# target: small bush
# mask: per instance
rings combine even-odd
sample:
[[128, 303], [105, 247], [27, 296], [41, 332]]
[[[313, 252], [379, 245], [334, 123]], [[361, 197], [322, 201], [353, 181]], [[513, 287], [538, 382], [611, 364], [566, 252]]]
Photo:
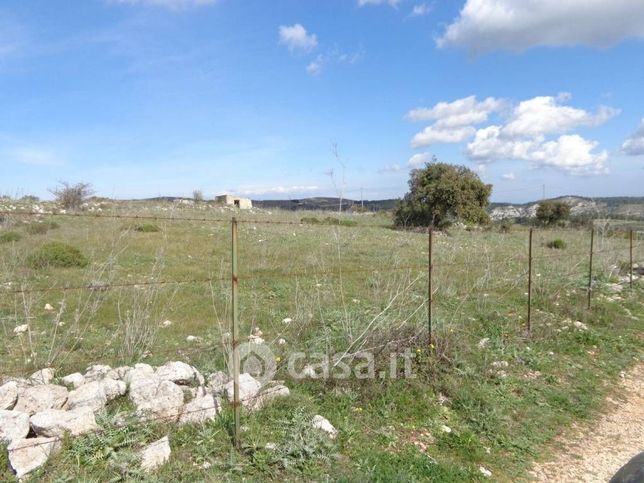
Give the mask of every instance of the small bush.
[[27, 262], [29, 266], [36, 269], [43, 268], [54, 267], [59, 268], [84, 267], [88, 265], [89, 261], [79, 249], [67, 244], [59, 242], [50, 242], [41, 247], [27, 258]]
[[51, 229], [55, 229], [59, 228], [59, 224], [55, 222], [34, 222], [26, 225], [25, 229], [28, 234], [34, 235], [45, 234]]
[[79, 183], [72, 185], [67, 182], [59, 182], [59, 186], [49, 191], [55, 196], [56, 202], [66, 209], [78, 209], [90, 197], [94, 194], [90, 183]]
[[343, 226], [354, 226], [358, 224], [356, 221], [352, 220], [335, 218], [333, 217], [327, 217], [321, 220], [315, 217], [304, 217], [299, 221], [303, 224], [308, 224], [317, 225], [324, 224], [322, 225]]
[[0, 234], [0, 243], [10, 243], [19, 241], [22, 237], [19, 233], [11, 231]]
[[154, 224], [148, 223], [144, 223], [146, 224], [136, 224], [131, 226], [132, 230], [137, 232], [150, 233], [160, 232], [161, 230], [159, 226]]
[[512, 222], [508, 220], [503, 220], [505, 221], [500, 222], [498, 226], [499, 232], [502, 233], [510, 233], [512, 229]]
[[193, 193], [193, 198], [194, 202], [203, 202], [204, 200], [204, 196], [202, 191], [200, 190], [194, 190]]
[[566, 242], [560, 239], [554, 239], [556, 240], [549, 241], [546, 245], [548, 248], [555, 249], [565, 249], [566, 247]]

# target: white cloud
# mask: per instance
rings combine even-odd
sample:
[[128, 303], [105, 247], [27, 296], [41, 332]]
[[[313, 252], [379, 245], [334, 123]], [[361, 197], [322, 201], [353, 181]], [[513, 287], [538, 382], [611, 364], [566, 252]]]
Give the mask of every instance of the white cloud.
[[24, 164], [43, 166], [58, 166], [64, 164], [57, 154], [48, 149], [35, 146], [19, 146], [11, 148], [5, 150], [2, 154], [12, 161]]
[[622, 145], [621, 149], [623, 153], [629, 155], [633, 156], [644, 155], [644, 118], [643, 118], [638, 129], [630, 136], [626, 139]]
[[426, 3], [422, 3], [414, 6], [410, 15], [411, 16], [413, 17], [424, 16], [430, 13], [433, 9], [432, 5]]
[[280, 186], [264, 188], [252, 188], [244, 189], [240, 190], [240, 193], [246, 195], [256, 195], [279, 194], [307, 193], [319, 191], [321, 189], [317, 186], [302, 186], [294, 185], [292, 186]]
[[513, 181], [517, 178], [516, 177], [514, 173], [506, 173], [501, 176], [501, 178], [504, 180]]
[[606, 47], [628, 38], [644, 38], [644, 2], [640, 0], [467, 0], [458, 17], [437, 41], [438, 47], [463, 47], [475, 53], [501, 49], [521, 51], [538, 46], [562, 46], [585, 45], [597, 47]]
[[382, 174], [389, 173], [396, 173], [401, 171], [401, 169], [400, 165], [396, 164], [389, 164], [377, 171]]
[[489, 97], [480, 102], [474, 96], [470, 96], [451, 102], [440, 102], [430, 108], [417, 108], [412, 110], [407, 113], [406, 118], [411, 121], [428, 121], [432, 120], [436, 121], [435, 127], [442, 128], [448, 128], [478, 124], [485, 122], [491, 113], [499, 111], [504, 105], [504, 101], [495, 98]]
[[[551, 166], [572, 174], [599, 174], [607, 172], [605, 165], [608, 156], [606, 151], [596, 151], [597, 143], [573, 133], [576, 128], [599, 126], [618, 114], [619, 110], [601, 105], [596, 113], [564, 104], [572, 98], [567, 92], [555, 96], [541, 96], [522, 101], [515, 105], [500, 99], [488, 98], [480, 102], [473, 96], [450, 102], [441, 102], [430, 108], [414, 109], [407, 114], [407, 119], [414, 121], [422, 120], [435, 122], [411, 138], [411, 145], [416, 148], [428, 146], [437, 143], [461, 143], [473, 137], [466, 147], [466, 153], [470, 160], [482, 165], [501, 160], [527, 161], [536, 166]], [[505, 120], [476, 130], [475, 125], [486, 122], [492, 113]], [[627, 142], [624, 147], [633, 149], [637, 141]], [[644, 119], [642, 130], [644, 135]]]
[[135, 5], [154, 6], [172, 9], [182, 9], [192, 7], [206, 6], [215, 4], [218, 0], [108, 0], [112, 3], [121, 4]]
[[393, 7], [397, 7], [397, 5], [403, 0], [358, 0], [358, 4], [360, 7], [368, 5], [383, 5], [385, 4]]
[[619, 110], [604, 106], [600, 107], [596, 115], [585, 110], [563, 105], [558, 100], [570, 100], [570, 94], [564, 94], [555, 98], [551, 96], [541, 96], [521, 102], [515, 108], [511, 119], [503, 128], [505, 136], [525, 136], [569, 132], [577, 127], [601, 125], [613, 117], [619, 114]]
[[315, 34], [309, 34], [303, 26], [299, 23], [291, 26], [279, 26], [279, 42], [287, 46], [289, 50], [293, 51], [296, 50], [310, 51], [316, 48], [318, 44], [317, 38]]
[[417, 153], [411, 156], [407, 163], [410, 168], [416, 168], [432, 161], [432, 155], [426, 153]]
[[346, 53], [341, 51], [336, 47], [323, 54], [318, 54], [315, 59], [306, 66], [306, 71], [311, 75], [319, 75], [327, 65], [336, 64], [354, 64], [362, 58], [362, 50], [354, 53]]
[[430, 126], [418, 133], [412, 138], [411, 145], [415, 148], [425, 147], [437, 143], [459, 143], [464, 141], [474, 135], [477, 130], [471, 126], [448, 129], [437, 128]]

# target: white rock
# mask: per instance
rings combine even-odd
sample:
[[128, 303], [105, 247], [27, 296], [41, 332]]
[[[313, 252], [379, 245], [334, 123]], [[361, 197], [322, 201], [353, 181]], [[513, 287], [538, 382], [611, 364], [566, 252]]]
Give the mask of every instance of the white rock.
[[440, 429], [441, 429], [442, 432], [447, 433], [447, 434], [452, 433], [452, 429], [446, 425], [442, 425]]
[[29, 415], [25, 413], [16, 411], [0, 410], [0, 442], [10, 443], [15, 440], [26, 438], [29, 432]]
[[95, 412], [102, 410], [108, 402], [116, 398], [125, 394], [127, 390], [127, 385], [122, 381], [117, 381], [108, 378], [102, 380], [89, 382], [70, 392], [69, 397], [64, 409], [71, 410], [81, 408], [90, 408]]
[[0, 387], [0, 410], [8, 410], [12, 409], [15, 405], [17, 401], [18, 397], [19, 389], [18, 383], [14, 381], [10, 381]]
[[248, 407], [252, 410], [257, 410], [262, 408], [269, 404], [270, 402], [279, 397], [285, 397], [290, 395], [290, 391], [289, 388], [281, 384], [277, 384], [275, 385], [263, 388], [257, 396]]
[[106, 377], [109, 378], [116, 380], [125, 380], [125, 379], [127, 375], [132, 369], [131, 367], [127, 366], [123, 366], [116, 368], [109, 371]]
[[38, 384], [49, 384], [54, 378], [55, 374], [55, 370], [52, 368], [45, 368], [32, 374], [29, 379], [31, 383]]
[[285, 324], [289, 324], [293, 322], [292, 318], [287, 318], [289, 317], [285, 318], [284, 318], [282, 322]]
[[14, 333], [18, 335], [22, 334], [28, 331], [29, 329], [29, 328], [28, 324], [22, 324], [24, 325], [20, 325], [14, 328]]
[[167, 436], [144, 448], [141, 452], [141, 468], [147, 473], [151, 472], [161, 466], [168, 461], [171, 453], [171, 450], [168, 437]]
[[218, 372], [211, 374], [208, 379], [208, 388], [213, 395], [218, 396], [224, 395], [227, 383], [231, 380], [230, 376], [226, 373], [222, 371], [218, 371]]
[[179, 419], [179, 423], [182, 424], [203, 423], [210, 419], [214, 419], [218, 415], [221, 410], [220, 402], [210, 394], [195, 398], [189, 403], [185, 405], [182, 413]]
[[19, 394], [17, 403], [13, 410], [17, 411], [24, 412], [30, 415], [49, 409], [61, 409], [65, 403], [68, 397], [68, 392], [66, 388], [61, 386], [47, 384], [45, 385], [38, 385], [26, 388]]
[[488, 338], [484, 338], [480, 340], [477, 345], [479, 349], [483, 350], [484, 349], [488, 346], [490, 339]]
[[162, 381], [170, 381], [179, 384], [186, 385], [196, 383], [200, 384], [200, 385], [205, 383], [204, 379], [197, 369], [190, 365], [179, 361], [174, 362], [169, 362], [158, 368], [155, 373], [157, 378]]
[[46, 303], [44, 307], [44, 310], [49, 312], [54, 311], [54, 307], [51, 304], [47, 303]]
[[109, 365], [103, 365], [97, 364], [99, 365], [93, 365], [88, 368], [84, 376], [87, 383], [88, 382], [97, 381], [105, 378], [112, 369]]
[[256, 335], [250, 335], [248, 338], [249, 343], [259, 345], [264, 344], [265, 340], [262, 338]]
[[173, 322], [169, 320], [166, 320], [161, 323], [162, 328], [163, 327], [169, 327], [174, 324], [173, 323]]
[[335, 439], [338, 433], [337, 429], [331, 424], [329, 420], [320, 415], [316, 415], [312, 420], [312, 426], [314, 429], [318, 429], [325, 432], [331, 439]]
[[66, 433], [73, 436], [77, 436], [97, 431], [99, 427], [96, 422], [94, 413], [90, 407], [82, 407], [71, 411], [53, 410], [47, 410], [33, 415], [30, 419], [31, 426], [38, 437], [57, 437], [62, 438]]
[[8, 455], [10, 464], [18, 479], [22, 479], [27, 474], [39, 468], [45, 464], [52, 453], [61, 448], [61, 440], [57, 438], [32, 438], [26, 439], [15, 440], [8, 446]]
[[585, 324], [579, 321], [575, 321], [574, 323], [573, 321], [573, 326], [578, 329], [582, 331], [584, 331], [588, 330], [588, 326]]
[[186, 337], [186, 341], [189, 342], [197, 342], [201, 340], [201, 338], [196, 336], [190, 335]]
[[482, 466], [480, 466], [479, 469], [479, 471], [484, 477], [489, 478], [492, 476], [492, 472]]
[[[248, 373], [242, 373], [239, 378], [239, 395], [242, 406], [249, 407], [256, 402], [254, 400], [261, 388], [261, 384]], [[232, 380], [226, 384], [225, 390], [229, 402], [234, 402], [234, 381]]]
[[286, 344], [286, 340], [284, 338], [280, 338], [279, 340], [278, 338], [278, 345], [284, 345]]
[[170, 381], [163, 381], [153, 378], [154, 379], [143, 382], [132, 384], [130, 386], [129, 398], [136, 406], [138, 416], [144, 419], [159, 419], [167, 422], [176, 421], [182, 412], [184, 400], [184, 395], [182, 389], [177, 385]]
[[495, 368], [505, 368], [509, 367], [509, 363], [506, 361], [495, 361], [490, 365]]
[[72, 386], [75, 390], [76, 389], [81, 386], [85, 383], [85, 379], [83, 375], [79, 373], [74, 373], [66, 376], [62, 378], [62, 383], [68, 386]]

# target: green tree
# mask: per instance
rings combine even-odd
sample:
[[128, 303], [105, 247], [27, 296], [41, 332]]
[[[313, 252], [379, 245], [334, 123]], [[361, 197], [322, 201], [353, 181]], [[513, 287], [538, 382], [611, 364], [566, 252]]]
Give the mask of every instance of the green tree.
[[538, 206], [536, 213], [536, 217], [539, 224], [547, 226], [562, 224], [570, 218], [570, 207], [567, 203], [559, 201], [543, 201]]
[[394, 213], [394, 221], [397, 226], [429, 226], [441, 228], [446, 226], [455, 221], [462, 221], [468, 223], [486, 223], [490, 221], [486, 211], [492, 189], [491, 185], [483, 183], [477, 174], [465, 166], [459, 166], [443, 163], [434, 162], [426, 164], [424, 168], [411, 170], [409, 185], [410, 190], [398, 204]]

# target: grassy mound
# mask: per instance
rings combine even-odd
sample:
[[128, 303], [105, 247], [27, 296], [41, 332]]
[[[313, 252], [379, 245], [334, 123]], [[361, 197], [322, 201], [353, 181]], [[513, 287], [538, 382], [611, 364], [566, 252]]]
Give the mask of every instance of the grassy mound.
[[34, 222], [26, 225], [25, 230], [28, 234], [32, 235], [36, 235], [45, 234], [50, 230], [59, 228], [59, 224], [55, 222]]
[[553, 249], [565, 249], [567, 245], [566, 244], [564, 240], [558, 239], [554, 239], [556, 240], [549, 241], [546, 245], [548, 248]]

